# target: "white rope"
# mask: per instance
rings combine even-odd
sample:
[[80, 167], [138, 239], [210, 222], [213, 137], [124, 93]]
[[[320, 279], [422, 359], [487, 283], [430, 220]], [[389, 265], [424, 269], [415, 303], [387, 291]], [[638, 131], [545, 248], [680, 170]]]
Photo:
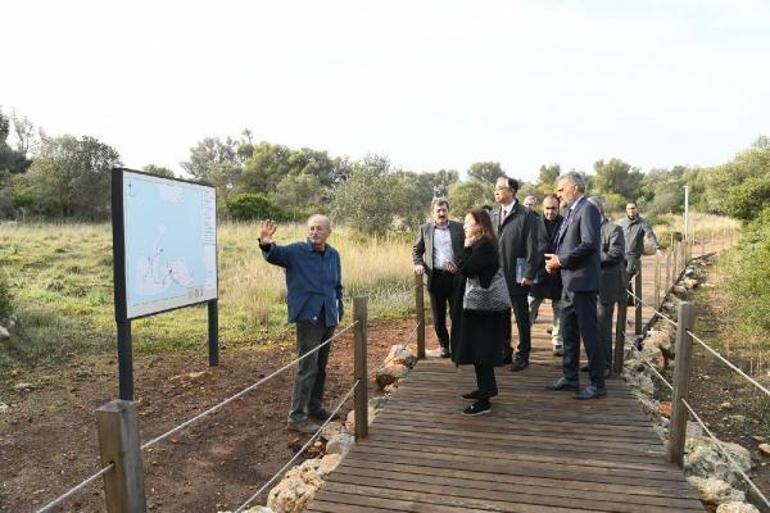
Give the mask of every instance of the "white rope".
[[96, 473], [72, 488], [37, 511], [37, 513], [43, 513], [47, 512], [67, 499], [86, 486], [90, 484], [106, 473], [114, 467], [114, 463], [110, 463], [109, 465], [103, 468]]
[[235, 513], [240, 513], [271, 485], [272, 485], [279, 476], [302, 454], [315, 440], [335, 416], [351, 395], [359, 384], [361, 380], [357, 380], [331, 414], [319, 428], [311, 437], [288, 462], [275, 473], [268, 482], [267, 482], [235, 511]]
[[675, 327], [677, 327], [677, 322], [672, 319], [656, 309], [656, 307], [646, 302], [641, 298], [637, 296], [630, 290], [626, 289], [627, 294], [631, 296], [642, 304], [652, 309], [656, 315], [662, 318], [671, 324]]
[[[648, 366], [661, 381], [673, 392], [674, 389], [673, 385], [669, 383], [666, 379], [654, 366], [641, 352], [636, 346], [635, 344], [631, 343], [631, 347], [636, 350], [643, 362], [648, 365]], [[628, 338], [626, 334], [626, 340], [628, 343]]]
[[714, 436], [702, 420], [695, 411], [683, 397], [681, 401], [708, 435], [716, 444], [720, 451], [732, 464], [735, 469], [752, 488], [762, 500], [766, 506], [770, 507], [770, 501], [765, 497], [761, 491], [747, 475], [743, 471], [724, 447], [722, 442]]
[[318, 346], [304, 354], [298, 358], [288, 363], [268, 376], [251, 385], [240, 392], [201, 413], [170, 430], [143, 444], [140, 449], [144, 450], [181, 430], [200, 419], [220, 409], [231, 402], [241, 397], [300, 361], [318, 351], [323, 347], [329, 344], [333, 340], [341, 335], [356, 325], [360, 321], [356, 321], [351, 324]]
[[770, 397], [770, 391], [765, 387], [721, 355], [689, 330], [686, 332], [695, 340], [715, 356], [758, 388], [763, 392]]

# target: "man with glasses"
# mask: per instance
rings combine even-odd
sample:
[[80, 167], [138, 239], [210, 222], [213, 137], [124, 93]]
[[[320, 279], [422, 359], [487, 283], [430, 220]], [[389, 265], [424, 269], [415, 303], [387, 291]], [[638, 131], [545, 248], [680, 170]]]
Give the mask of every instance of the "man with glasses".
[[[560, 327], [560, 300], [562, 292], [561, 278], [559, 273], [551, 274], [546, 272], [543, 260], [538, 269], [536, 280], [529, 293], [529, 313], [531, 322], [534, 323], [537, 319], [539, 307], [545, 299], [550, 299], [553, 316], [553, 322], [551, 328], [552, 346], [554, 356], [563, 356], [563, 350], [562, 337]], [[559, 212], [559, 201], [555, 194], [549, 194], [544, 199], [542, 204], [544, 213], [543, 218], [539, 220], [539, 235], [538, 254], [556, 253], [556, 238], [563, 219]]]
[[519, 341], [515, 357], [511, 357], [512, 349], [510, 316], [506, 323], [505, 334], [504, 361], [511, 358], [511, 372], [522, 371], [528, 367], [531, 347], [531, 328], [527, 298], [530, 287], [534, 280], [538, 265], [537, 242], [538, 233], [537, 216], [529, 211], [517, 201], [516, 196], [519, 186], [518, 182], [513, 178], [499, 177], [496, 182], [494, 197], [499, 207], [492, 210], [491, 220], [498, 238], [498, 247], [500, 262], [506, 281], [518, 327]]

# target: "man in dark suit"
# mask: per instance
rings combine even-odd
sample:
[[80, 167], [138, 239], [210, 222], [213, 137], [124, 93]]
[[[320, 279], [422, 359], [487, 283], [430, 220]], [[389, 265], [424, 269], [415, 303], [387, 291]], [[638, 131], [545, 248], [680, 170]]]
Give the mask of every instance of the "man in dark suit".
[[600, 286], [600, 238], [601, 218], [599, 211], [585, 199], [585, 181], [579, 173], [571, 172], [559, 178], [557, 192], [563, 206], [567, 208], [557, 239], [556, 253], [546, 255], [546, 270], [551, 273], [560, 272], [563, 285], [561, 322], [564, 346], [562, 377], [545, 387], [550, 390], [579, 390], [579, 358], [581, 336], [588, 356], [591, 384], [574, 396], [581, 400], [605, 397], [606, 393], [604, 380], [605, 354], [599, 339], [597, 324], [597, 296]]
[[434, 198], [431, 208], [432, 221], [421, 226], [417, 241], [413, 247], [414, 272], [419, 275], [426, 274], [435, 331], [440, 344], [441, 358], [450, 357], [450, 339], [446, 324], [446, 314], [447, 306], [451, 311], [454, 275], [464, 250], [464, 233], [462, 224], [449, 220], [448, 214], [449, 204], [445, 198]]
[[[530, 320], [534, 322], [538, 315], [539, 307], [545, 299], [549, 299], [551, 303], [553, 318], [551, 329], [552, 346], [554, 356], [563, 356], [562, 336], [560, 326], [560, 301], [562, 293], [562, 286], [560, 273], [551, 274], [546, 272], [543, 260], [541, 258], [535, 281], [529, 293], [529, 308]], [[563, 219], [559, 212], [559, 199], [553, 194], [548, 194], [543, 201], [543, 217], [539, 219], [539, 234], [538, 255], [556, 252], [556, 238]]]
[[[529, 211], [517, 201], [516, 196], [519, 185], [515, 179], [500, 176], [496, 182], [494, 194], [499, 207], [492, 210], [491, 217], [493, 227], [496, 231], [501, 264], [508, 288], [518, 328], [519, 342], [515, 357], [511, 363], [510, 371], [520, 371], [528, 368], [531, 345], [531, 326], [527, 298], [529, 289], [534, 280], [540, 257], [537, 252], [538, 234], [538, 217]], [[506, 324], [504, 356], [510, 355], [511, 347], [511, 326], [510, 319]]]
[[612, 326], [615, 304], [625, 299], [624, 280], [625, 244], [623, 231], [621, 227], [613, 223], [606, 217], [602, 200], [597, 197], [592, 197], [588, 200], [595, 206], [601, 215], [602, 221], [600, 233], [601, 237], [601, 273], [599, 299], [597, 305], [597, 316], [599, 336], [605, 355], [605, 376], [609, 376], [612, 359]]

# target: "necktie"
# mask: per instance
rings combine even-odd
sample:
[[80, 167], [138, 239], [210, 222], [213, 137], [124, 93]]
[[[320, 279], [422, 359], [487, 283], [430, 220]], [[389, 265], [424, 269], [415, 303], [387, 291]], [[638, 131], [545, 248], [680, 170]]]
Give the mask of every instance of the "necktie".
[[507, 215], [507, 210], [504, 208], [503, 208], [501, 213], [499, 226], [502, 227], [502, 226]]

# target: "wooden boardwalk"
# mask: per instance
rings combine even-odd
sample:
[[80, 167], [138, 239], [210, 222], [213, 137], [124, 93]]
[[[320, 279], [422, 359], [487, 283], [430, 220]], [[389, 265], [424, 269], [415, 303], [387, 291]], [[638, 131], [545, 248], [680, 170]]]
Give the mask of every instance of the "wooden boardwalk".
[[575, 401], [572, 392], [549, 392], [543, 386], [560, 375], [560, 359], [551, 355], [550, 338], [544, 331], [550, 323], [550, 308], [545, 304], [533, 329], [533, 352], [529, 369], [513, 374], [505, 366], [495, 369], [500, 395], [492, 400], [492, 413], [470, 419], [459, 414], [469, 402], [459, 396], [476, 388], [472, 365], [458, 369], [445, 360], [431, 359], [420, 361], [370, 426], [369, 437], [359, 441], [337, 469], [329, 477], [305, 511], [334, 513], [361, 512], [383, 513], [410, 512], [452, 513], [483, 512], [558, 513], [572, 511], [666, 513], [673, 511], [706, 511], [678, 468], [666, 462], [663, 444], [622, 379], [614, 377], [607, 381], [608, 396], [603, 400]]

